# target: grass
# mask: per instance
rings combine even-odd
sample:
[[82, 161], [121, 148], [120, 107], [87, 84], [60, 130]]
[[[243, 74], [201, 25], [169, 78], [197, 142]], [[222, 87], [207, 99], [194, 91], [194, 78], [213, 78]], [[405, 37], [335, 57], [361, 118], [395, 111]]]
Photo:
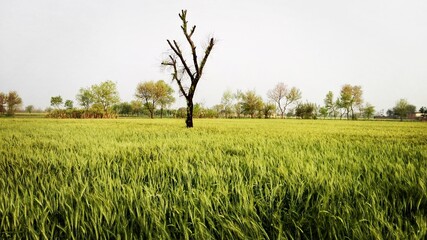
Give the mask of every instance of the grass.
[[239, 120], [195, 120], [195, 129], [185, 129], [183, 120], [163, 119], [65, 120], [16, 118], [0, 120], [0, 238], [67, 238], [71, 239], [94, 238], [193, 239], [405, 239], [424, 239], [427, 235], [427, 125], [423, 123], [377, 122], [371, 121]]

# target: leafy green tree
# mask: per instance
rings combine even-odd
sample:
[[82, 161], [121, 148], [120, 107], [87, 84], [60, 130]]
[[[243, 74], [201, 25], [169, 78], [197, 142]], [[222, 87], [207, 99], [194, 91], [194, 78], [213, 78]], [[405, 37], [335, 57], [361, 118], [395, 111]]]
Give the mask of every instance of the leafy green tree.
[[409, 104], [407, 100], [405, 99], [399, 99], [401, 100], [397, 101], [395, 106], [393, 109], [394, 114], [397, 116], [399, 116], [401, 121], [403, 121], [403, 118], [408, 116], [408, 114], [413, 113], [415, 112], [416, 108], [414, 105]]
[[350, 115], [352, 119], [356, 119], [355, 108], [359, 108], [360, 109], [363, 103], [363, 97], [362, 99], [363, 92], [361, 86], [352, 86], [349, 84], [345, 84], [342, 88], [340, 93], [339, 106], [344, 109], [345, 109], [345, 113], [347, 117], [347, 119], [349, 119]]
[[307, 102], [308, 103], [302, 103], [298, 104], [295, 110], [295, 112], [296, 116], [306, 119], [315, 118], [316, 116], [316, 108], [317, 108], [316, 104]]
[[215, 111], [217, 117], [222, 116], [223, 112], [225, 117], [224, 108], [225, 107], [221, 104], [217, 104], [213, 106], [212, 109], [213, 110]]
[[59, 109], [62, 104], [63, 104], [63, 100], [61, 96], [59, 95], [57, 96], [55, 96], [51, 97], [50, 104], [51, 102], [51, 106], [57, 108], [55, 109]]
[[332, 91], [329, 91], [326, 96], [324, 100], [325, 107], [327, 110], [327, 115], [328, 115], [335, 118], [337, 117], [337, 103], [338, 102], [334, 101], [334, 95]]
[[242, 107], [242, 103], [244, 94], [241, 90], [237, 90], [233, 95], [234, 102], [233, 107], [235, 113], [238, 119], [241, 115], [243, 111]]
[[320, 115], [325, 119], [328, 115], [329, 111], [327, 107], [325, 106], [326, 107], [321, 107], [319, 110]]
[[0, 115], [4, 114], [6, 111], [6, 106], [5, 106], [7, 102], [7, 95], [4, 93], [0, 92]]
[[175, 116], [178, 118], [184, 118], [186, 117], [187, 109], [188, 108], [182, 107], [178, 109], [177, 108]]
[[218, 114], [216, 110], [212, 108], [209, 108], [205, 109], [205, 112], [204, 117], [209, 118], [217, 118], [218, 116]]
[[[91, 115], [96, 115], [94, 116], [100, 115], [100, 116], [104, 117], [104, 115], [108, 114], [108, 110], [107, 113], [104, 112], [104, 106], [102, 104], [98, 103], [93, 103], [95, 104], [92, 104], [90, 109], [89, 110], [89, 111]], [[109, 110], [111, 109], [107, 109]]]
[[242, 109], [244, 114], [250, 115], [251, 118], [254, 118], [256, 114], [262, 112], [263, 104], [263, 102], [261, 96], [257, 95], [255, 91], [247, 91], [246, 93], [242, 95]]
[[130, 102], [132, 113], [133, 114], [138, 116], [142, 114], [143, 110], [143, 106], [142, 102], [137, 100], [134, 100]]
[[369, 103], [366, 103], [365, 107], [363, 109], [363, 114], [366, 118], [370, 119], [374, 115], [375, 111], [375, 107]]
[[159, 101], [160, 109], [160, 118], [163, 118], [164, 110], [164, 109], [168, 107], [174, 102], [175, 102], [175, 98], [171, 95], [167, 96], [169, 97], [164, 98]]
[[194, 109], [193, 114], [195, 118], [214, 118], [218, 116], [218, 114], [217, 110], [213, 108], [209, 108], [205, 107], [202, 103], [197, 103], [194, 105]]
[[295, 103], [302, 98], [302, 94], [300, 90], [298, 88], [294, 87], [293, 87], [289, 90], [288, 94], [286, 94], [285, 98], [285, 102], [283, 107], [284, 111], [285, 112], [288, 106]]
[[265, 118], [269, 118], [273, 115], [276, 110], [276, 104], [274, 103], [266, 103], [265, 105], [264, 103], [263, 109], [263, 113]]
[[197, 102], [194, 106], [193, 112], [193, 116], [197, 118], [202, 118], [203, 116], [204, 110], [202, 104], [198, 103]]
[[25, 107], [25, 111], [31, 114], [34, 109], [34, 106], [33, 105], [29, 105]]
[[233, 98], [234, 98], [233, 94], [231, 90], [226, 90], [223, 94], [221, 100], [221, 106], [223, 107], [222, 111], [224, 114], [227, 119], [233, 112]]
[[339, 113], [340, 119], [342, 119], [342, 118], [346, 112], [346, 109], [344, 105], [341, 101], [340, 97], [338, 97], [335, 101], [335, 105], [337, 113], [338, 115]]
[[77, 101], [81, 107], [82, 106], [87, 112], [91, 106], [94, 102], [94, 96], [91, 89], [89, 88], [81, 88], [79, 91], [79, 92], [76, 97]]
[[[193, 107], [194, 109], [193, 99], [197, 86], [202, 76], [203, 70], [210, 54], [214, 46], [215, 42], [214, 38], [210, 38], [206, 48], [203, 51], [204, 55], [199, 63], [198, 58], [198, 54], [196, 50], [196, 47], [192, 39], [196, 26], [194, 26], [190, 29], [188, 29], [187, 24], [188, 23], [186, 18], [187, 14], [187, 10], [182, 10], [179, 16], [182, 22], [181, 28], [190, 47], [191, 51], [191, 57], [192, 61], [188, 61], [185, 59], [184, 52], [176, 41], [167, 40], [168, 45], [172, 49], [172, 53], [167, 60], [163, 61], [162, 65], [170, 67], [172, 70], [172, 79], [177, 82], [181, 94], [185, 97], [187, 104], [187, 113], [186, 124], [187, 128], [193, 128]], [[190, 80], [188, 87], [184, 82], [186, 79]]]
[[158, 102], [160, 106], [160, 117], [163, 118], [163, 113], [164, 109], [170, 106], [171, 104], [175, 102], [175, 98], [173, 96], [174, 90], [167, 84], [162, 80], [161, 80], [156, 83], [159, 98]]
[[72, 100], [66, 100], [64, 104], [65, 108], [68, 109], [73, 109], [73, 104], [74, 104]]
[[22, 103], [22, 99], [21, 98], [16, 91], [10, 91], [7, 96], [6, 105], [7, 103], [7, 115], [12, 116], [13, 116], [18, 108], [19, 107], [20, 107]]
[[421, 112], [422, 117], [426, 117], [427, 115], [427, 107], [421, 107], [419, 110], [420, 114]]
[[112, 107], [115, 112], [119, 114], [128, 116], [132, 114], [132, 105], [130, 103], [126, 102], [121, 102], [123, 103], [116, 104]]
[[96, 108], [97, 108], [99, 112], [100, 108], [104, 114], [108, 114], [112, 106], [120, 101], [119, 93], [118, 93], [116, 85], [113, 81], [109, 80], [108, 81], [102, 82], [98, 85], [92, 85], [91, 87], [91, 91], [93, 95], [94, 104], [97, 104]]
[[349, 119], [350, 113], [350, 107], [352, 104], [352, 86], [348, 84], [347, 84], [343, 86], [340, 93], [340, 98], [338, 104], [340, 107], [341, 108], [345, 110], [345, 113], [347, 117], [347, 119]]
[[361, 86], [353, 86], [352, 93], [352, 105], [351, 107], [352, 119], [356, 119], [355, 109], [356, 109], [360, 110], [364, 101], [363, 98], [363, 91]]
[[416, 111], [416, 106], [411, 104], [410, 103], [407, 109], [408, 110], [408, 114], [414, 114]]
[[156, 89], [155, 82], [153, 81], [148, 81], [150, 82], [138, 83], [136, 91], [135, 96], [140, 99], [144, 102], [144, 106], [150, 113], [150, 117], [154, 119], [154, 111], [158, 100], [156, 97]]
[[150, 113], [150, 117], [153, 119], [157, 104], [161, 106], [161, 115], [163, 115], [163, 108], [171, 104], [175, 101], [174, 97], [172, 95], [174, 90], [162, 80], [156, 82], [152, 81], [144, 82], [138, 84], [136, 91], [135, 96], [143, 101], [146, 108]]

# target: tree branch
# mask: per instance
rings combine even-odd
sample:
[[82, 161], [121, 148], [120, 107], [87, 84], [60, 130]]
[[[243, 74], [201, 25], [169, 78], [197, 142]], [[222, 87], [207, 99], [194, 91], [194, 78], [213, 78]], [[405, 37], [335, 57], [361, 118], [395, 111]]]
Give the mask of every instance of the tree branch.
[[202, 74], [202, 72], [205, 65], [208, 57], [211, 51], [212, 50], [215, 43], [214, 38], [211, 38], [209, 42], [209, 44], [205, 51], [205, 55], [202, 60], [200, 66], [200, 68], [198, 74], [200, 77]]
[[[193, 61], [194, 66], [196, 71], [196, 74], [199, 75], [199, 68], [197, 58], [196, 46], [191, 38], [194, 32], [195, 32], [196, 26], [193, 26], [189, 34], [187, 30], [186, 9], [181, 12], [183, 13], [179, 15], [182, 21], [182, 24], [181, 28], [191, 48], [192, 55]], [[193, 78], [192, 81], [194, 80]]]
[[194, 77], [192, 73], [185, 60], [181, 50], [178, 45], [176, 41], [174, 39], [173, 44], [169, 41], [171, 40], [167, 40], [168, 43], [171, 48], [178, 57], [180, 60], [191, 80], [193, 83]]
[[172, 60], [170, 62], [166, 61], [162, 62], [162, 65], [171, 66], [173, 67], [173, 70], [172, 79], [177, 81], [179, 88], [181, 92], [187, 100], [188, 96], [188, 95], [184, 89], [182, 83], [181, 79], [179, 76], [177, 65], [177, 62], [175, 58], [171, 55], [168, 57]]
[[199, 75], [199, 68], [197, 58], [196, 46], [195, 46], [193, 41], [192, 41], [191, 37], [195, 30], [196, 26], [193, 26], [191, 33], [189, 34], [185, 31], [184, 33], [188, 42], [190, 45], [192, 53], [193, 62], [196, 70], [196, 74]]

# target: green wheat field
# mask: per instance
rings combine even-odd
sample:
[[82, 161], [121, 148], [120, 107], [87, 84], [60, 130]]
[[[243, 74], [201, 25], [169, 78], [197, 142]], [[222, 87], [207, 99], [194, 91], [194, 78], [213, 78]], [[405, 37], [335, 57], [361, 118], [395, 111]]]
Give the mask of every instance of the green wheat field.
[[4, 119], [0, 120], [0, 239], [127, 239], [131, 238], [144, 239], [426, 239], [427, 232], [427, 123], [416, 122], [250, 119], [195, 119], [195, 129], [186, 129], [183, 119], [122, 119], [68, 120], [25, 118]]

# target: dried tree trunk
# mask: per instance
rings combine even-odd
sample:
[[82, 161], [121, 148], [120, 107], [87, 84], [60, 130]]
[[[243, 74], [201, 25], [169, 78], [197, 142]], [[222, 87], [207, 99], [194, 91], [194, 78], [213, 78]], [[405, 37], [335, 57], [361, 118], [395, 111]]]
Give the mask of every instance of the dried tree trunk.
[[192, 128], [193, 126], [193, 101], [191, 100], [192, 101], [187, 101], [187, 110], [186, 127], [188, 128]]

